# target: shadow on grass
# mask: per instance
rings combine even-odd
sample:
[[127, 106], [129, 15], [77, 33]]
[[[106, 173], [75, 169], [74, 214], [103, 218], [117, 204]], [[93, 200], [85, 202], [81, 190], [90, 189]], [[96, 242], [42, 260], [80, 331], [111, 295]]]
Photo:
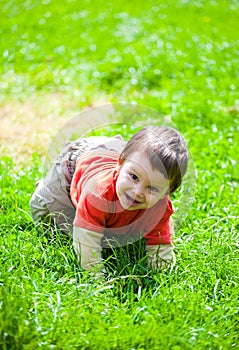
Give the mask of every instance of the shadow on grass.
[[41, 241], [41, 247], [46, 253], [41, 259], [41, 264], [48, 265], [48, 270], [51, 270], [53, 274], [57, 274], [58, 278], [62, 278], [66, 276], [74, 276], [76, 283], [88, 283], [96, 286], [111, 286], [113, 293], [121, 303], [138, 301], [143, 293], [151, 295], [161, 285], [167, 281], [171, 271], [152, 270], [148, 264], [146, 249], [145, 239], [143, 238], [135, 242], [122, 246], [112, 246], [108, 240], [108, 248], [103, 242], [102, 256], [105, 267], [105, 275], [99, 277], [98, 275], [82, 269], [74, 251], [72, 244], [72, 238], [64, 234], [51, 225], [42, 224], [37, 227], [39, 240]]

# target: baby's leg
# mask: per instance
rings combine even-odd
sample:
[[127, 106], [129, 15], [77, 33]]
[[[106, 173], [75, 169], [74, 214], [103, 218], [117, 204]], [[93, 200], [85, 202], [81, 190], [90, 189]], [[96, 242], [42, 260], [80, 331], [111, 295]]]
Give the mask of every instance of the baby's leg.
[[40, 181], [30, 201], [30, 209], [32, 217], [35, 222], [45, 222], [52, 223], [57, 226], [60, 230], [69, 235], [73, 234], [72, 233], [72, 225], [75, 215], [75, 209], [72, 203], [66, 190], [64, 175], [61, 165], [59, 164], [55, 164], [46, 177]]
[[47, 206], [47, 204], [44, 197], [44, 180], [42, 179], [37, 183], [36, 188], [31, 198], [30, 203], [30, 209], [31, 215], [33, 219], [35, 222], [39, 222], [43, 220], [49, 215], [49, 210]]

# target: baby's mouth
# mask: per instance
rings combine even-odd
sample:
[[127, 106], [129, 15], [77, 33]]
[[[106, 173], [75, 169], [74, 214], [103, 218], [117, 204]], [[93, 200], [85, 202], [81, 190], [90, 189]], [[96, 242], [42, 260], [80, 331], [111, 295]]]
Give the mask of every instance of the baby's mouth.
[[137, 201], [137, 200], [125, 193], [126, 198], [128, 203], [132, 206], [133, 206], [136, 205], [134, 206], [141, 204], [142, 202]]

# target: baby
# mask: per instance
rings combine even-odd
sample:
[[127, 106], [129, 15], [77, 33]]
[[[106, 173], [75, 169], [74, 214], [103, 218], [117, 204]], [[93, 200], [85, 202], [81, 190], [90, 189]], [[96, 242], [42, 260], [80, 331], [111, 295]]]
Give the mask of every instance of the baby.
[[173, 209], [170, 196], [180, 185], [188, 164], [188, 152], [185, 140], [175, 129], [163, 126], [149, 126], [141, 129], [127, 142], [119, 135], [112, 137], [95, 137], [81, 138], [74, 142], [69, 142], [58, 157], [46, 177], [40, 181], [30, 201], [31, 213], [34, 221], [53, 221], [59, 229], [68, 234], [73, 234], [73, 243], [75, 251], [81, 263], [81, 267], [87, 269], [102, 269], [103, 263], [101, 254], [103, 238], [109, 234], [120, 244], [127, 244], [144, 237], [148, 256], [148, 261], [152, 268], [160, 268], [166, 264], [173, 262], [174, 258], [172, 237], [173, 231], [173, 224], [172, 219]]

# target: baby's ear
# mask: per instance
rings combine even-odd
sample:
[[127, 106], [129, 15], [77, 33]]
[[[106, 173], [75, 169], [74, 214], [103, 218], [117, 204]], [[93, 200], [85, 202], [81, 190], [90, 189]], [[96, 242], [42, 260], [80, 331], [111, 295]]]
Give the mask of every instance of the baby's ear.
[[121, 161], [119, 161], [116, 166], [116, 171], [119, 172], [122, 165], [123, 164], [119, 162]]
[[118, 165], [120, 168], [123, 164], [125, 159], [120, 157], [119, 157], [118, 161]]

